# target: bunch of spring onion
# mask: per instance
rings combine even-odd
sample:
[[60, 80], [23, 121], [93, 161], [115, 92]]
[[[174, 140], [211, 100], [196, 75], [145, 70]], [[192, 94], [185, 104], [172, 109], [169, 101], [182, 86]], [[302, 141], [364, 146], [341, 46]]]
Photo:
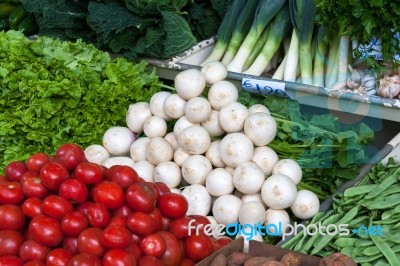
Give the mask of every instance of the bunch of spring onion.
[[214, 49], [202, 64], [212, 61], [220, 61], [226, 65], [229, 71], [258, 76], [266, 73], [271, 74], [273, 79], [295, 82], [329, 88], [340, 89], [346, 85], [350, 51], [350, 42], [345, 29], [328, 28], [317, 23], [316, 18], [318, 10], [314, 0], [233, 0], [222, 22], [217, 35], [217, 39]]

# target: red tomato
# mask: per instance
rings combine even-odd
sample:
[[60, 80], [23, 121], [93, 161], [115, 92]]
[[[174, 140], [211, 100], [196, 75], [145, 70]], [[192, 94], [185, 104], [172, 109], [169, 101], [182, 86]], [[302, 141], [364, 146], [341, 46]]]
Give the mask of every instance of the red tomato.
[[142, 256], [142, 250], [141, 252], [140, 248], [137, 243], [132, 242], [125, 250], [126, 251], [129, 253], [133, 254], [136, 257], [134, 258], [138, 258]]
[[154, 220], [148, 213], [138, 212], [134, 212], [128, 216], [127, 219], [127, 226], [131, 232], [141, 235], [147, 235], [155, 232], [156, 230], [156, 224]]
[[57, 219], [43, 215], [40, 215], [35, 217], [30, 221], [28, 229], [30, 234], [33, 238], [35, 240], [41, 244], [47, 246], [54, 247], [60, 244], [63, 239], [63, 235], [61, 230], [60, 223]]
[[150, 186], [153, 190], [157, 201], [158, 199], [161, 194], [159, 187], [154, 182], [146, 181], [142, 181], [144, 182], [140, 182], [149, 186]]
[[132, 168], [128, 166], [120, 165], [115, 165], [110, 167], [110, 168], [106, 170], [105, 175], [106, 179], [117, 183], [124, 189], [127, 189], [130, 185], [139, 181], [139, 178], [137, 172]]
[[164, 194], [159, 198], [157, 202], [157, 206], [160, 210], [162, 215], [165, 216], [172, 218], [176, 218], [183, 217], [186, 213], [188, 209], [188, 203], [187, 199], [183, 196], [179, 194], [178, 194], [170, 192]]
[[0, 230], [0, 256], [9, 255], [18, 255], [20, 247], [24, 241], [24, 237], [21, 233], [21, 232], [14, 230], [4, 229], [6, 230]]
[[22, 265], [25, 266], [46, 266], [46, 265], [43, 261], [33, 260], [31, 261], [26, 262]]
[[201, 232], [204, 232], [204, 226], [210, 224], [211, 224], [209, 219], [205, 216], [199, 215], [188, 215], [188, 217], [195, 219], [195, 223], [192, 223], [197, 227], [195, 228], [200, 228], [195, 230], [198, 230]]
[[193, 235], [186, 238], [184, 243], [185, 253], [188, 258], [196, 262], [197, 262], [205, 258], [210, 255], [213, 251], [213, 245], [212, 241], [210, 237], [204, 234], [200, 234], [198, 235]]
[[153, 233], [153, 234], [148, 235], [143, 238], [142, 239], [140, 243], [140, 248], [144, 255], [159, 257], [160, 257], [164, 254], [166, 250], [167, 244], [164, 239], [161, 235], [157, 233]]
[[126, 227], [126, 220], [127, 218], [121, 215], [114, 215], [112, 216], [111, 216], [110, 220], [107, 226], [111, 226], [115, 225], [118, 226]]
[[150, 214], [150, 215], [154, 220], [156, 225], [156, 229], [157, 231], [162, 229], [163, 218], [160, 211], [156, 206], [149, 214]]
[[45, 214], [58, 220], [60, 220], [68, 213], [74, 210], [72, 203], [65, 199], [59, 196], [55, 195], [50, 195], [45, 198], [42, 203], [42, 212]]
[[73, 256], [73, 254], [68, 250], [64, 248], [57, 248], [52, 250], [47, 254], [46, 259], [46, 266], [53, 266], [68, 265], [69, 262]]
[[9, 181], [14, 181], [18, 182], [23, 174], [25, 172], [28, 170], [24, 162], [15, 161], [6, 165], [5, 170], [4, 168], [5, 175]]
[[10, 204], [3, 204], [5, 205], [0, 205], [0, 230], [6, 229], [19, 230], [25, 225], [26, 218], [25, 217], [20, 207], [16, 205]]
[[50, 249], [48, 246], [42, 245], [36, 241], [34, 240], [26, 240], [21, 246], [19, 251], [19, 255], [22, 260], [25, 261], [30, 261], [34, 260], [45, 261], [47, 255], [50, 251]]
[[195, 265], [195, 262], [191, 260], [188, 258], [184, 258], [181, 262], [179, 266], [191, 266]]
[[23, 266], [23, 261], [18, 256], [12, 255], [6, 255], [4, 256], [0, 256], [0, 266]]
[[60, 146], [57, 150], [55, 156], [55, 160], [63, 165], [69, 170], [74, 170], [77, 166], [79, 164], [86, 161], [86, 156], [85, 158], [84, 150], [76, 144], [68, 143]]
[[110, 213], [107, 208], [103, 205], [98, 203], [92, 203], [87, 211], [87, 215], [89, 222], [90, 225], [94, 227], [104, 228], [109, 223], [110, 219]]
[[132, 233], [132, 242], [137, 243], [135, 244], [139, 244], [143, 236], [142, 236], [138, 234]]
[[88, 162], [82, 162], [76, 166], [74, 173], [75, 177], [76, 178], [86, 184], [96, 184], [103, 180], [104, 176], [104, 172], [103, 168], [99, 165], [94, 163]]
[[138, 259], [137, 264], [139, 266], [165, 266], [164, 262], [160, 259], [156, 257], [152, 256], [143, 256]]
[[87, 228], [89, 224], [87, 216], [82, 213], [83, 212], [77, 211], [73, 211], [68, 213], [62, 218], [60, 225], [62, 231], [65, 236], [77, 237], [83, 230]]
[[4, 182], [0, 182], [0, 204], [20, 204], [24, 199], [24, 194], [20, 183], [13, 181], [6, 182], [8, 181]]
[[126, 201], [129, 207], [134, 211], [145, 212], [149, 213], [153, 210], [156, 204], [156, 196], [153, 189], [148, 185], [144, 183], [134, 183], [129, 186], [126, 191]]
[[86, 215], [88, 215], [88, 212], [91, 207], [94, 203], [90, 201], [87, 201], [77, 206], [76, 209], [77, 210], [81, 212]]
[[102, 262], [103, 262], [103, 266], [135, 266], [137, 265], [136, 261], [136, 257], [131, 253], [128, 253], [127, 251], [119, 249], [110, 249], [104, 254]]
[[102, 262], [100, 258], [97, 256], [91, 254], [85, 253], [81, 253], [74, 255], [70, 260], [67, 266], [102, 266]]
[[124, 204], [120, 207], [114, 210], [113, 211], [113, 215], [118, 216], [128, 217], [129, 214], [133, 212], [129, 206], [126, 203]]
[[172, 221], [172, 218], [167, 217], [163, 216], [162, 217], [162, 225], [161, 230], [166, 231], [170, 230], [169, 229], [169, 227]]
[[29, 171], [29, 170], [25, 172], [21, 177], [19, 181], [21, 184], [26, 180], [24, 179], [31, 178], [39, 178], [39, 172], [33, 171]]
[[213, 246], [213, 252], [214, 252], [220, 249], [221, 248], [221, 244], [215, 239], [211, 237], [209, 238], [211, 239]]
[[218, 237], [216, 240], [220, 245], [222, 247], [231, 243], [233, 240], [232, 238], [225, 236], [221, 236], [222, 237]]
[[155, 183], [157, 186], [159, 190], [160, 196], [165, 194], [166, 193], [171, 192], [169, 188], [165, 183], [161, 182], [155, 182]]
[[177, 238], [171, 233], [166, 231], [159, 231], [158, 234], [159, 234], [163, 237], [167, 244], [167, 247], [165, 252], [161, 259], [165, 264], [167, 266], [172, 266], [179, 265], [182, 260], [184, 255], [179, 242]]
[[28, 177], [23, 179], [23, 181], [20, 181], [22, 190], [25, 196], [28, 197], [34, 197], [43, 198], [48, 195], [48, 190], [42, 183], [41, 179], [38, 177]]
[[40, 171], [39, 176], [42, 181], [42, 184], [48, 189], [54, 191], [58, 191], [59, 187], [63, 181], [69, 178], [69, 173], [66, 167], [59, 163], [55, 162], [49, 162], [42, 167]]
[[31, 155], [27, 160], [25, 164], [26, 164], [27, 169], [31, 171], [39, 172], [42, 166], [43, 167], [46, 163], [50, 162], [50, 158], [47, 154], [43, 153], [38, 153]]
[[94, 202], [100, 203], [107, 207], [109, 209], [116, 209], [124, 205], [125, 200], [125, 196], [123, 188], [117, 183], [110, 181], [102, 181], [94, 186], [91, 191]]
[[9, 181], [4, 175], [0, 175], [0, 182], [4, 182]]
[[39, 215], [43, 214], [41, 208], [42, 204], [42, 200], [36, 197], [30, 197], [32, 198], [28, 198], [22, 203], [21, 208], [24, 215], [28, 217], [32, 218]]
[[80, 204], [85, 202], [88, 198], [89, 194], [88, 188], [87, 188], [86, 184], [81, 181], [80, 180], [71, 178], [64, 181], [60, 184], [59, 190], [58, 192], [61, 197], [74, 203]]
[[80, 253], [84, 253], [91, 254], [97, 256], [102, 256], [105, 252], [105, 247], [101, 245], [100, 239], [102, 232], [103, 231], [99, 228], [93, 227], [86, 229], [79, 234], [78, 239], [77, 245], [79, 254]]
[[100, 242], [104, 247], [112, 249], [124, 249], [128, 247], [132, 242], [132, 239], [131, 232], [125, 227], [115, 225], [113, 226], [108, 226], [103, 230], [101, 235], [100, 238]]
[[77, 249], [78, 238], [76, 237], [65, 237], [62, 243], [62, 247], [64, 248], [73, 254], [73, 255], [78, 254], [78, 247]]
[[176, 219], [172, 221], [169, 227], [169, 231], [175, 235], [178, 239], [183, 239], [189, 236], [189, 223], [191, 228], [190, 232], [190, 235], [194, 235], [196, 232], [196, 224], [195, 219], [187, 216], [185, 216]]

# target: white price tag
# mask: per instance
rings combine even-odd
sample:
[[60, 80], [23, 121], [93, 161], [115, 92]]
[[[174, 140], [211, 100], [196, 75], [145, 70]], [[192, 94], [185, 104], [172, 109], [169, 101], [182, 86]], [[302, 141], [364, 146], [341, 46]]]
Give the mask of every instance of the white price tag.
[[272, 96], [270, 95], [288, 97], [285, 90], [285, 84], [284, 82], [280, 82], [267, 80], [261, 80], [249, 78], [243, 78], [242, 81], [242, 88], [246, 91], [250, 93], [254, 93], [259, 94], [266, 96]]

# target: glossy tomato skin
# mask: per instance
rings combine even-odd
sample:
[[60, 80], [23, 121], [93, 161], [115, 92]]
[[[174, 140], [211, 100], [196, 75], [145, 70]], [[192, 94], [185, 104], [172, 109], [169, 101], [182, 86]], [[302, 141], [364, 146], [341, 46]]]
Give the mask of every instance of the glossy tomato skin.
[[32, 237], [35, 240], [39, 243], [50, 247], [54, 247], [58, 245], [62, 242], [63, 238], [63, 234], [61, 230], [60, 222], [56, 219], [45, 215], [40, 215], [35, 217], [30, 221], [28, 229], [29, 233]]
[[41, 207], [42, 205], [42, 201], [40, 198], [34, 197], [30, 197], [32, 198], [28, 198], [22, 203], [21, 208], [22, 211], [25, 216], [32, 218], [37, 216], [43, 214]]
[[166, 266], [170, 266], [179, 265], [183, 258], [184, 254], [181, 248], [180, 244], [178, 240], [172, 233], [165, 231], [159, 231], [158, 234], [160, 234], [164, 239], [167, 244], [167, 246], [166, 250], [164, 254], [160, 259], [163, 261]]
[[80, 253], [85, 253], [90, 254], [101, 257], [105, 252], [105, 247], [101, 245], [100, 237], [101, 239], [102, 230], [99, 228], [93, 227], [89, 227], [80, 233], [78, 237], [78, 241], [77, 246], [79, 254]]
[[61, 164], [56, 162], [49, 162], [42, 167], [40, 171], [39, 176], [42, 181], [42, 184], [48, 189], [54, 191], [58, 191], [59, 187], [63, 181], [64, 181], [69, 178], [69, 173], [67, 168]]
[[144, 212], [148, 213], [152, 211], [154, 208], [156, 204], [156, 196], [153, 189], [148, 185], [142, 182], [132, 184], [127, 188], [126, 193], [126, 201], [129, 207], [134, 211]]
[[186, 238], [184, 243], [185, 253], [188, 258], [196, 262], [197, 262], [205, 258], [210, 255], [213, 251], [213, 245], [212, 241], [210, 237], [204, 234], [200, 234], [198, 235], [193, 235]]
[[23, 192], [26, 197], [34, 197], [43, 198], [47, 196], [48, 194], [48, 190], [42, 183], [41, 179], [38, 177], [26, 177], [28, 178], [23, 178], [25, 179], [19, 183], [21, 183], [21, 187]]
[[232, 238], [225, 236], [221, 236], [222, 237], [218, 237], [216, 240], [220, 245], [222, 247], [231, 243], [233, 240]]
[[126, 227], [126, 222], [127, 218], [121, 215], [112, 215], [108, 224], [106, 225], [109, 226], [119, 226]]
[[76, 178], [86, 184], [96, 184], [103, 180], [104, 176], [104, 169], [99, 165], [94, 163], [88, 162], [83, 162], [79, 164], [78, 164], [74, 172], [75, 178]]
[[96, 202], [102, 204], [108, 208], [109, 209], [116, 209], [122, 207], [125, 201], [125, 194], [123, 188], [117, 183], [111, 181], [107, 181], [105, 180], [95, 185], [92, 189], [92, 197], [95, 203]]
[[142, 236], [144, 235], [148, 235], [155, 232], [156, 230], [156, 223], [152, 217], [147, 213], [139, 212], [134, 212], [128, 216], [127, 219], [127, 226], [131, 232]]
[[140, 243], [140, 248], [144, 255], [159, 257], [161, 257], [165, 253], [167, 246], [167, 244], [164, 239], [161, 235], [157, 233], [154, 233], [143, 237]]
[[183, 196], [179, 194], [178, 194], [170, 192], [164, 194], [159, 198], [157, 202], [157, 206], [160, 210], [162, 215], [165, 216], [176, 219], [177, 218], [183, 217], [186, 213], [188, 209], [188, 203], [187, 199]]
[[8, 229], [15, 230], [20, 230], [25, 224], [26, 219], [21, 209], [18, 205], [10, 204], [3, 204], [5, 205], [0, 205], [0, 230]]
[[65, 237], [63, 240], [62, 244], [62, 248], [66, 249], [67, 250], [73, 254], [73, 255], [78, 254], [78, 237]]
[[155, 183], [157, 186], [159, 190], [160, 196], [165, 194], [166, 193], [171, 192], [169, 188], [165, 183], [161, 182], [155, 182]]
[[60, 184], [59, 190], [58, 192], [61, 197], [72, 202], [76, 204], [80, 204], [86, 202], [88, 198], [89, 194], [88, 188], [87, 188], [86, 184], [81, 181], [77, 179], [72, 178], [64, 181]]
[[137, 265], [136, 261], [136, 257], [131, 253], [128, 253], [127, 251], [119, 249], [109, 249], [104, 255], [102, 260], [103, 264], [103, 266], [135, 266]]
[[19, 251], [19, 255], [22, 260], [25, 261], [32, 261], [36, 260], [41, 261], [45, 261], [47, 255], [50, 251], [50, 248], [47, 246], [39, 244], [37, 241], [33, 240], [26, 240], [21, 246]]
[[169, 229], [169, 227], [171, 223], [173, 220], [173, 219], [168, 217], [162, 216], [162, 225], [161, 230], [166, 231], [170, 230]]
[[142, 256], [142, 252], [138, 244], [138, 243], [133, 242], [124, 250], [127, 251], [127, 252], [132, 254], [136, 257], [134, 258], [138, 258]]
[[113, 211], [113, 215], [116, 216], [122, 216], [126, 218], [126, 217], [133, 212], [131, 208], [128, 206], [126, 202], [122, 205], [122, 206], [114, 210]]
[[7, 182], [8, 181], [4, 182], [0, 182], [0, 204], [20, 204], [24, 199], [24, 194], [20, 183], [15, 181], [11, 181]]
[[89, 222], [87, 216], [82, 213], [83, 212], [77, 211], [72, 211], [68, 213], [62, 218], [60, 225], [62, 231], [65, 236], [76, 237], [85, 229], [89, 227]]
[[188, 217], [195, 219], [195, 222], [192, 224], [199, 228], [199, 231], [204, 233], [204, 226], [210, 224], [210, 220], [206, 217], [201, 215], [188, 215]]
[[128, 166], [120, 165], [114, 165], [107, 169], [105, 173], [105, 178], [110, 181], [114, 182], [120, 185], [124, 190], [128, 188], [131, 184], [138, 182], [139, 182], [139, 177], [136, 171], [132, 168]]
[[45, 260], [46, 264], [46, 266], [53, 266], [68, 265], [69, 262], [73, 256], [73, 254], [68, 250], [64, 248], [58, 248], [51, 250], [47, 255]]
[[211, 239], [213, 246], [213, 252], [214, 252], [220, 249], [221, 248], [221, 244], [215, 239], [211, 237], [209, 238]]
[[87, 161], [85, 156], [84, 151], [81, 147], [75, 144], [71, 143], [67, 143], [60, 146], [57, 150], [55, 154], [55, 160], [65, 166], [68, 170], [72, 170], [76, 168], [78, 164]]
[[154, 182], [144, 181], [145, 182], [140, 182], [149, 186], [153, 189], [155, 196], [156, 200], [158, 200], [158, 199], [161, 194], [159, 187]]
[[112, 226], [108, 226], [103, 230], [101, 235], [100, 238], [100, 243], [105, 247], [111, 249], [124, 249], [128, 247], [132, 242], [132, 236], [130, 231], [125, 227], [114, 225]]
[[[175, 235], [178, 239], [183, 239], [189, 236], [189, 223], [192, 221], [196, 221], [194, 220], [196, 219], [186, 216], [178, 218], [172, 221], [169, 227], [169, 231]], [[194, 235], [196, 233], [195, 224], [196, 223], [192, 222], [191, 226], [190, 235]]]
[[104, 205], [97, 203], [93, 203], [89, 205], [87, 212], [87, 214], [88, 220], [90, 225], [94, 227], [103, 228], [109, 223], [111, 216], [109, 211]]
[[25, 239], [21, 232], [16, 230], [11, 230], [7, 229], [5, 230], [0, 230], [0, 256], [9, 255], [18, 255], [19, 251], [20, 248]]
[[92, 254], [84, 253], [81, 253], [74, 255], [70, 260], [67, 266], [102, 266], [102, 262], [100, 258], [99, 257]]
[[23, 266], [46, 266], [45, 262], [37, 260], [30, 260], [32, 261], [28, 261], [23, 264]]
[[71, 202], [59, 196], [55, 195], [49, 195], [43, 200], [42, 205], [42, 211], [43, 213], [60, 221], [66, 214], [74, 210], [74, 208]]
[[190, 259], [185, 257], [182, 261], [179, 266], [191, 266], [195, 265], [195, 263], [192, 259], [191, 261]]
[[23, 266], [23, 262], [22, 259], [15, 255], [6, 255], [4, 256], [0, 256], [0, 266]]
[[154, 220], [155, 221], [156, 229], [157, 231], [162, 229], [163, 224], [163, 218], [160, 211], [156, 206], [149, 214]]
[[24, 173], [28, 170], [25, 164], [25, 163], [19, 161], [15, 161], [8, 164], [7, 164], [4, 170], [5, 175], [9, 181], [13, 181], [18, 182], [23, 174]]
[[165, 266], [164, 262], [160, 259], [156, 257], [152, 256], [143, 256], [138, 259], [137, 264], [139, 266]]
[[47, 163], [50, 162], [50, 158], [47, 154], [43, 153], [37, 153], [32, 155], [25, 161], [27, 162], [25, 162], [27, 170], [32, 171], [39, 172], [42, 167]]

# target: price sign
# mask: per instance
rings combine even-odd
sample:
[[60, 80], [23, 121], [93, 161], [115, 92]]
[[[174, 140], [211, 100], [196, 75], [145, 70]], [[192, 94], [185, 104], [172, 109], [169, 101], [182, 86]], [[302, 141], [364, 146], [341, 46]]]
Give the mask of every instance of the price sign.
[[266, 96], [272, 96], [270, 95], [277, 96], [288, 97], [285, 90], [285, 84], [284, 82], [280, 82], [267, 80], [260, 80], [249, 78], [243, 78], [242, 81], [242, 88], [246, 91], [250, 93], [254, 93], [259, 94]]

